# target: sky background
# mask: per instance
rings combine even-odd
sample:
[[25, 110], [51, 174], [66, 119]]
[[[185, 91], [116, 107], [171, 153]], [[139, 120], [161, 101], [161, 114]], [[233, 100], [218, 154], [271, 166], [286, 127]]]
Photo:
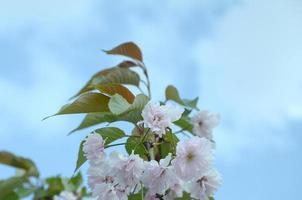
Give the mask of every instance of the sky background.
[[[134, 41], [143, 49], [145, 62], [150, 72], [154, 100], [164, 99], [164, 89], [169, 83], [177, 86], [182, 96], [188, 98], [200, 97], [199, 107], [220, 113], [222, 120], [214, 135], [217, 144], [216, 157], [216, 165], [223, 177], [223, 184], [216, 196], [216, 200], [268, 200], [301, 199], [302, 159], [302, 141], [302, 0], [218, 0], [182, 1], [172, 0], [160, 1], [142, 0], [119, 1], [115, 0], [107, 1], [94, 0], [76, 1], [61, 0], [43, 1], [34, 0], [22, 1], [13, 0], [7, 1], [0, 0], [0, 149], [7, 150], [31, 158], [37, 163], [43, 177], [58, 174], [70, 176], [74, 169], [79, 143], [90, 130], [86, 129], [71, 136], [67, 136], [68, 132], [77, 126], [83, 116], [58, 116], [42, 122], [42, 118], [55, 112], [98, 70], [114, 65], [120, 58], [104, 55], [99, 49], [109, 49], [123, 42]], [[0, 166], [0, 178], [8, 177], [15, 172], [11, 169]]]

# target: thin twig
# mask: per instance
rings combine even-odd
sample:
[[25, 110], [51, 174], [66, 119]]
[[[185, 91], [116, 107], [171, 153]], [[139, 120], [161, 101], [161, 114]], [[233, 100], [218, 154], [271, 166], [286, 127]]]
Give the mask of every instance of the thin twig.
[[115, 144], [107, 145], [106, 148], [112, 147], [115, 146], [125, 145], [127, 143], [117, 143]]

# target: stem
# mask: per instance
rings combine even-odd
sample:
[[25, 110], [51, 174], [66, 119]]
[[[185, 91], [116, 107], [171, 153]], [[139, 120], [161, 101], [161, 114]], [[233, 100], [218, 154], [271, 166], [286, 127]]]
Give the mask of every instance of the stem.
[[135, 135], [124, 135], [124, 137], [139, 137], [141, 136]]
[[144, 143], [144, 141], [150, 130], [150, 128], [148, 128], [147, 132], [145, 134], [142, 139], [141, 143]]
[[145, 80], [140, 80], [147, 88], [148, 83], [147, 85], [147, 82], [143, 81]]
[[144, 190], [143, 185], [141, 182], [141, 199], [143, 200], [144, 198], [144, 193], [143, 188]]
[[150, 85], [150, 81], [149, 77], [148, 72], [145, 67], [144, 73], [146, 77], [147, 81], [147, 87], [149, 99], [151, 99], [151, 92]]
[[143, 72], [146, 77], [147, 82], [146, 86], [148, 91], [148, 96], [150, 100], [151, 98], [151, 92], [150, 85], [150, 81], [147, 69], [145, 65], [143, 64], [145, 63], [139, 62], [138, 64], [143, 70]]
[[142, 94], [145, 94], [141, 87], [137, 87]]
[[134, 194], [136, 190], [137, 186], [137, 184], [136, 184], [131, 194]]
[[176, 134], [186, 131], [185, 130], [185, 129], [181, 129], [175, 132], [173, 133]]
[[109, 148], [115, 146], [125, 145], [127, 143], [115, 143], [117, 144], [107, 145], [106, 148]]
[[140, 142], [136, 144], [135, 149], [134, 147], [134, 151], [135, 151], [139, 144], [143, 144], [146, 137], [150, 130], [150, 127], [144, 135]]

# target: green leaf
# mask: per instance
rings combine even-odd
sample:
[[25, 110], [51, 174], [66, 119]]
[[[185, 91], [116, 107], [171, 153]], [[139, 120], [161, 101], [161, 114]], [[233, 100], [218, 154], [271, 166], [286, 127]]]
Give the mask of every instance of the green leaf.
[[29, 196], [35, 192], [36, 191], [36, 187], [28, 183], [25, 183], [23, 184], [19, 187], [15, 189], [15, 191], [21, 199]]
[[109, 97], [99, 93], [86, 93], [80, 96], [73, 102], [64, 106], [55, 114], [51, 116], [44, 118], [45, 119], [56, 115], [71, 114], [85, 113], [100, 112], [105, 112], [109, 111], [108, 105], [109, 99]]
[[133, 85], [138, 87], [140, 82], [140, 78], [138, 74], [135, 72], [131, 70], [126, 68], [122, 68], [116, 67], [109, 73], [105, 76], [101, 76], [93, 78], [91, 82], [91, 85], [113, 84], [124, 84]]
[[176, 155], [176, 147], [179, 140], [176, 136], [176, 135], [171, 132], [172, 131], [167, 131], [165, 135], [163, 137], [162, 144], [159, 145], [160, 149], [158, 149], [160, 152], [160, 154], [159, 154], [161, 158], [165, 158], [169, 153], [173, 153], [171, 154]]
[[142, 120], [142, 118], [141, 113], [143, 109], [148, 102], [149, 100], [147, 96], [143, 94], [140, 94], [136, 96], [133, 103], [129, 106], [127, 110], [120, 114], [118, 117], [120, 121], [127, 121], [132, 123], [135, 124], [140, 121]]
[[171, 85], [170, 85], [168, 86], [167, 87], [165, 93], [166, 97], [166, 100], [172, 100], [182, 105], [184, 105], [184, 103], [180, 97], [179, 94], [178, 90], [176, 89], [177, 88]]
[[128, 101], [128, 103], [132, 103], [135, 97], [132, 93], [132, 92], [122, 85], [118, 84], [106, 84], [102, 85], [97, 85], [93, 86], [94, 88], [98, 90], [102, 93], [109, 95], [113, 95], [118, 94], [120, 95]]
[[135, 43], [131, 42], [126, 42], [110, 50], [104, 52], [108, 53], [106, 54], [121, 55], [126, 56], [139, 61], [143, 62], [143, 57], [140, 49]]
[[131, 66], [130, 62], [129, 61], [125, 61], [114, 67], [105, 69], [100, 71], [92, 76], [90, 79], [78, 93], [71, 98], [73, 98], [82, 94], [86, 92], [91, 91], [95, 89], [94, 85], [111, 84], [126, 84], [133, 85], [138, 87], [140, 82], [140, 78], [138, 74], [135, 72], [125, 67], [126, 66]]
[[117, 95], [112, 96], [109, 103], [109, 107], [112, 113], [119, 115], [122, 114], [129, 112], [139, 110], [137, 111], [142, 111], [145, 106], [148, 102], [149, 100], [147, 96], [143, 94], [140, 94], [136, 96], [132, 104], [128, 104], [128, 102], [121, 96], [117, 94]]
[[111, 97], [108, 105], [110, 110], [113, 114], [118, 115], [123, 113], [129, 109], [130, 105], [121, 95], [117, 94], [116, 94]]
[[128, 111], [139, 110], [140, 110], [140, 111], [144, 109], [145, 105], [148, 103], [149, 99], [146, 95], [142, 94], [140, 94], [136, 96], [133, 103], [131, 105], [128, 110]]
[[[167, 146], [166, 144], [166, 148], [170, 149], [169, 150], [165, 155], [162, 155], [162, 157], [166, 157], [168, 154], [169, 153], [173, 153], [171, 154], [176, 155], [176, 148], [177, 144], [179, 141], [179, 140], [176, 135], [171, 132], [172, 131], [167, 131], [165, 135], [164, 136], [164, 141], [169, 144]], [[163, 144], [165, 145], [165, 143]]]
[[191, 123], [189, 118], [185, 116], [183, 116], [178, 120], [173, 123], [178, 126], [182, 129], [188, 131], [192, 133], [193, 125]]
[[88, 113], [83, 120], [80, 125], [69, 133], [70, 134], [76, 131], [81, 130], [85, 128], [93, 126], [101, 123], [108, 122], [110, 123], [118, 120], [118, 117], [115, 115], [109, 112], [99, 112], [97, 113]]
[[70, 134], [76, 131], [102, 123], [106, 122], [110, 123], [116, 121], [126, 121], [135, 124], [140, 121], [142, 120], [141, 112], [142, 110], [149, 100], [148, 97], [142, 94], [138, 94], [135, 98], [133, 102], [129, 107], [128, 110], [123, 113], [119, 115], [116, 115], [109, 112], [89, 113], [87, 114], [79, 126], [70, 132]]
[[47, 194], [51, 196], [54, 195], [58, 194], [62, 191], [66, 189], [65, 188], [61, 177], [57, 176], [55, 177], [51, 177], [46, 179], [45, 181], [48, 186], [47, 190]]
[[129, 155], [134, 151], [134, 154], [138, 154], [141, 158], [146, 159], [147, 159], [147, 156], [148, 152], [144, 145], [141, 143], [141, 139], [138, 137], [129, 137], [127, 140], [125, 147], [126, 150]]
[[17, 156], [9, 152], [4, 151], [0, 151], [0, 163], [14, 167], [25, 170], [26, 174], [24, 175], [29, 176], [33, 176], [38, 177], [39, 175], [38, 169], [37, 168], [35, 164], [29, 159]]
[[98, 72], [92, 76], [89, 80], [81, 89], [77, 94], [72, 97], [71, 98], [71, 99], [84, 93], [90, 91], [94, 89], [95, 88], [91, 87], [92, 80], [98, 77], [102, 77], [105, 76], [115, 69], [117, 67], [113, 67], [111, 68], [107, 68]]
[[197, 108], [198, 98], [196, 98], [192, 100], [185, 99], [181, 99], [181, 98], [177, 89], [177, 88], [172, 85], [167, 86], [165, 93], [166, 99], [167, 100], [171, 100], [176, 102], [181, 105], [192, 108], [198, 110], [200, 110]]
[[[19, 200], [20, 199], [19, 195], [15, 192], [10, 192], [9, 194], [2, 197], [1, 198], [1, 199], [6, 200]], [[0, 196], [2, 196], [1, 193]]]
[[196, 98], [192, 100], [184, 99], [183, 100], [184, 104], [188, 107], [192, 108], [196, 110], [200, 110], [199, 109], [197, 106], [197, 104], [199, 99], [197, 96]]
[[121, 129], [113, 127], [106, 127], [104, 128], [97, 129], [93, 132], [95, 132], [102, 136], [105, 141], [105, 146], [125, 136], [125, 134]]
[[73, 185], [74, 187], [74, 189], [78, 189], [82, 184], [83, 182], [83, 178], [81, 173], [80, 172], [78, 173], [69, 180], [69, 184]]
[[190, 200], [193, 198], [191, 198], [189, 193], [185, 192], [183, 192], [183, 196], [179, 198], [174, 199], [177, 200]]
[[85, 156], [84, 155], [83, 149], [83, 145], [85, 141], [84, 139], [80, 144], [79, 150], [78, 152], [78, 156], [75, 170], [74, 171], [74, 172], [78, 171], [78, 170], [86, 161], [87, 160]]
[[137, 63], [136, 63], [132, 61], [127, 60], [125, 61], [124, 61], [117, 65], [117, 67], [124, 68], [129, 68], [138, 66]]
[[124, 121], [132, 123], [136, 125], [138, 123], [136, 122], [142, 121], [141, 110], [133, 110], [128, 112], [127, 112], [118, 116], [118, 121]]
[[[14, 177], [4, 180], [0, 181], [0, 199], [6, 199], [7, 195], [11, 196], [14, 190], [14, 189], [21, 185], [28, 180], [25, 176], [21, 176], [23, 177]], [[14, 196], [10, 197], [11, 198]]]

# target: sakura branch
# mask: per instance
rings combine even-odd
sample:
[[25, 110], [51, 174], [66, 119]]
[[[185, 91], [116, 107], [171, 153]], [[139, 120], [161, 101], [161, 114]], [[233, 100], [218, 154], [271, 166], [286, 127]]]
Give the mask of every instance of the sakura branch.
[[[112, 55], [124, 56], [129, 59], [113, 67], [107, 68], [95, 73], [82, 89], [74, 96], [75, 100], [61, 108], [55, 115], [85, 113], [85, 117], [81, 123], [73, 132], [82, 130], [97, 125], [99, 127], [86, 136], [80, 145], [75, 172], [87, 161], [89, 166], [88, 173], [88, 184], [93, 197], [98, 200], [114, 200], [141, 199], [152, 200], [159, 199], [170, 200], [174, 199], [185, 200], [191, 199], [214, 200], [214, 195], [221, 183], [220, 176], [213, 164], [215, 147], [214, 143], [213, 130], [219, 123], [219, 116], [209, 111], [201, 110], [197, 106], [198, 98], [190, 100], [181, 98], [177, 89], [171, 85], [166, 88], [164, 101], [159, 102], [151, 98], [151, 91], [150, 78], [141, 51], [137, 45], [132, 42], [127, 42], [105, 52]], [[128, 122], [132, 127], [131, 134], [126, 134], [123, 130], [124, 126], [116, 127], [103, 126], [107, 123], [113, 124], [120, 121]], [[132, 69], [137, 66], [142, 69], [146, 80], [142, 80], [139, 74]], [[128, 87], [130, 85], [137, 87], [141, 93], [135, 94]], [[141, 83], [146, 86], [148, 96], [145, 95], [141, 88]], [[178, 136], [180, 132], [191, 136], [188, 138]], [[108, 153], [108, 147], [115, 150]]]

